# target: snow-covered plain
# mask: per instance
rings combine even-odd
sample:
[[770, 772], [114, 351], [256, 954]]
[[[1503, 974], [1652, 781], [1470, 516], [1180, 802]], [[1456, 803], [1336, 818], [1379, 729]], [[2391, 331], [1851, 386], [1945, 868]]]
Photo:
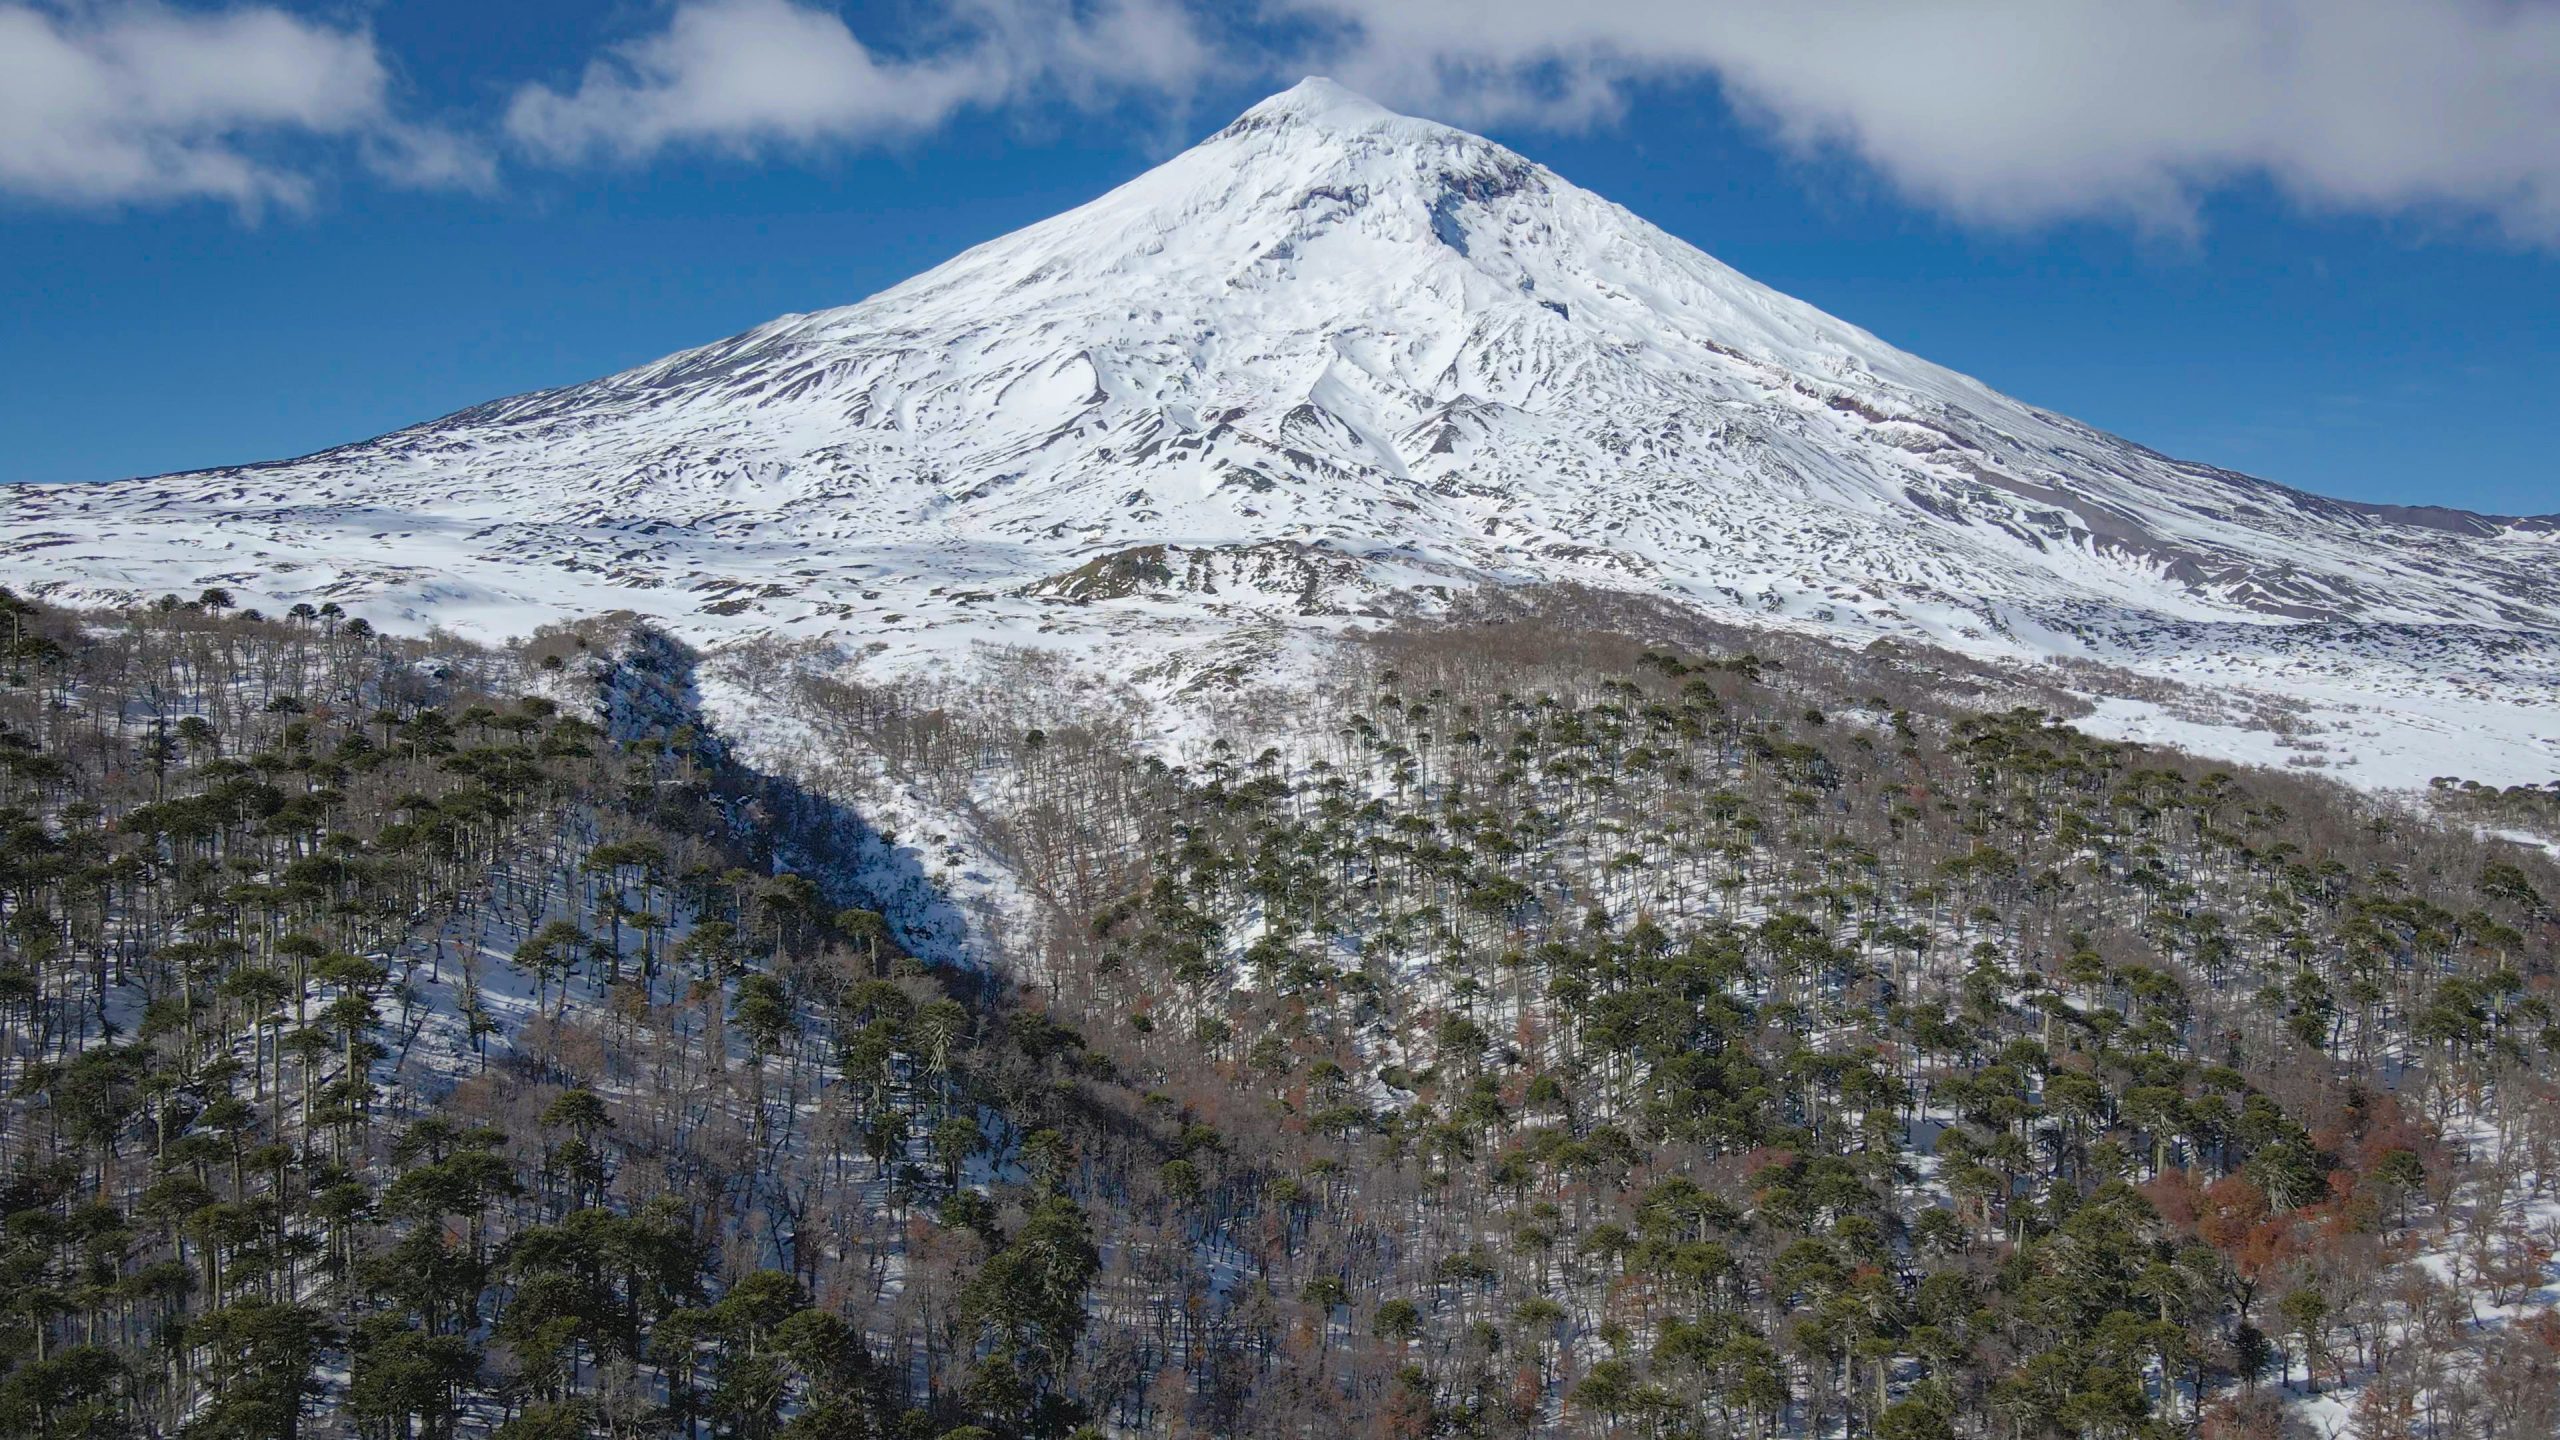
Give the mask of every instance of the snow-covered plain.
[[62, 600], [122, 601], [219, 584], [263, 607], [333, 600], [381, 625], [505, 637], [563, 617], [630, 609], [700, 643], [777, 633], [829, 639], [874, 673], [945, 668], [979, 642], [1049, 648], [1170, 695], [1215, 677], [1308, 664], [1315, 636], [1484, 585], [1558, 581], [1667, 596], [1718, 618], [1818, 632], [1857, 645], [1892, 636], [2020, 662], [2085, 658], [2192, 689], [2200, 704], [2099, 690], [2095, 727], [2397, 788], [2448, 773], [2504, 785], [2560, 772], [2560, 520], [2347, 504], [2161, 455], [2003, 396], [1774, 291], [1503, 147], [1308, 80], [1093, 203], [989, 243], [857, 305], [794, 317], [597, 382], [517, 397], [295, 461], [94, 485], [9, 488], [0, 522], [0, 580]]

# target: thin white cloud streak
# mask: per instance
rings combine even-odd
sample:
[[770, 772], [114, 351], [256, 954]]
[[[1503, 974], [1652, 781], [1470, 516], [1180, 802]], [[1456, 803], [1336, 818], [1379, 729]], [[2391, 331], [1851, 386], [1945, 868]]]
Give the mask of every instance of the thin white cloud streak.
[[1815, 0], [1783, 5], [1712, 0], [1451, 0], [1265, 0], [1267, 14], [1316, 26], [1318, 62], [1382, 98], [1468, 122], [1579, 128], [1617, 118], [1634, 83], [1716, 80], [1739, 109], [1797, 151], [1852, 155], [1910, 199], [1968, 222], [2013, 226], [2096, 216], [2171, 231], [2193, 230], [2204, 195], [2226, 184], [2263, 179], [2312, 210], [2390, 215], [2421, 210], [2484, 218], [2522, 242], [2560, 242], [2560, 4], [2539, 0]]
[[131, 3], [74, 7], [0, 4], [0, 191], [46, 203], [88, 207], [212, 198], [249, 212], [308, 204], [325, 158], [310, 151], [314, 140], [343, 148], [369, 169], [399, 184], [484, 185], [493, 174], [486, 156], [452, 134], [403, 120], [392, 112], [390, 74], [367, 31], [331, 27], [261, 5], [207, 12]]
[[532, 155], [562, 163], [598, 158], [637, 163], [673, 146], [746, 153], [874, 142], [929, 132], [966, 108], [999, 106], [1050, 93], [1087, 108], [1133, 92], [1161, 103], [1179, 103], [1216, 63], [1190, 12], [1174, 0], [1104, 0], [1079, 8], [1049, 0], [978, 0], [956, 7], [938, 44], [886, 57], [862, 42], [832, 7], [789, 0], [681, 0], [660, 29], [612, 47], [587, 65], [574, 87], [527, 86], [516, 94], [506, 115], [505, 130]]

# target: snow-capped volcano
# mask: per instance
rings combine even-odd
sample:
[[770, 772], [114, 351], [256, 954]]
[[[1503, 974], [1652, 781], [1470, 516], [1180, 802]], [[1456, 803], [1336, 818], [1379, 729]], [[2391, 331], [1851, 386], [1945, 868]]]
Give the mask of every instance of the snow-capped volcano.
[[796, 316], [596, 382], [513, 398], [295, 461], [99, 485], [19, 488], [0, 531], [0, 575], [43, 591], [117, 597], [218, 584], [280, 600], [331, 597], [385, 621], [516, 632], [561, 615], [629, 607], [705, 635], [785, 627], [920, 655], [960, 637], [1187, 638], [1379, 603], [1384, 592], [1554, 578], [1663, 593], [1728, 616], [1922, 638], [2008, 655], [2080, 654], [2318, 696], [2334, 682], [2438, 701], [2456, 673], [2506, 738], [2481, 775], [2549, 768], [2558, 719], [2535, 703], [2560, 669], [2560, 521], [2347, 504], [2160, 455], [2002, 396], [1766, 287], [1506, 148], [1309, 79], [1095, 202], [992, 242], [856, 305]]

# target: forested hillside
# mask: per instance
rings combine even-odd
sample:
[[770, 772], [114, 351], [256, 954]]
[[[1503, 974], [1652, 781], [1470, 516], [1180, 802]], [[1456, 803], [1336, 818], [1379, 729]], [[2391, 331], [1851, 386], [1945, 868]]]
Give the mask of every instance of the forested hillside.
[[[1318, 692], [1205, 702], [1178, 728], [1127, 698], [1052, 684], [1037, 655], [990, 655], [977, 677], [867, 686], [833, 653], [750, 648], [705, 660], [626, 622], [548, 631], [507, 652], [389, 638], [317, 610], [270, 621], [206, 595], [123, 615], [8, 603], [0, 691], [0, 1433], [37, 1435], [696, 1436], [1208, 1435], [1941, 1436], [2537, 1436], [2560, 1427], [2560, 1107], [2553, 1092], [2560, 874], [2536, 851], [2323, 785], [2089, 739], [2054, 717], [2062, 702], [1943, 655], [1785, 644], [1563, 599], [1341, 642]], [[2535, 802], [2446, 789], [2443, 813], [2529, 829]], [[698, 691], [753, 693], [742, 734], [720, 734]], [[960, 944], [950, 889], [989, 896]]]

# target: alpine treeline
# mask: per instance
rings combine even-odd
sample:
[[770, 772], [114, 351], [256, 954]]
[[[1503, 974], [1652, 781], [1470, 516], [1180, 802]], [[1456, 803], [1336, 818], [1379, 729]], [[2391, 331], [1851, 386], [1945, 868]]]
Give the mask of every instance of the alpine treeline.
[[[2365, 1436], [2549, 1436], [2560, 1423], [2560, 1097], [2553, 1092], [2560, 877], [2535, 851], [2312, 781], [2091, 739], [2057, 718], [2067, 699], [1921, 652], [1849, 654], [1569, 604], [1343, 639], [1320, 687], [1193, 704], [1197, 729], [1166, 735], [1135, 701], [1046, 683], [1036, 656], [992, 656], [993, 680], [862, 684], [826, 658], [758, 650], [700, 661], [751, 687], [788, 747], [720, 734], [696, 699], [697, 657], [623, 620], [547, 631], [507, 650], [389, 637], [324, 606], [266, 619], [214, 591], [113, 615], [0, 602], [0, 1432], [48, 1437], [1797, 1436], [2284, 1436], [2322, 1400]], [[1011, 878], [963, 966], [878, 861], [920, 853], [863, 817], [888, 792], [945, 818], [940, 844]]]

